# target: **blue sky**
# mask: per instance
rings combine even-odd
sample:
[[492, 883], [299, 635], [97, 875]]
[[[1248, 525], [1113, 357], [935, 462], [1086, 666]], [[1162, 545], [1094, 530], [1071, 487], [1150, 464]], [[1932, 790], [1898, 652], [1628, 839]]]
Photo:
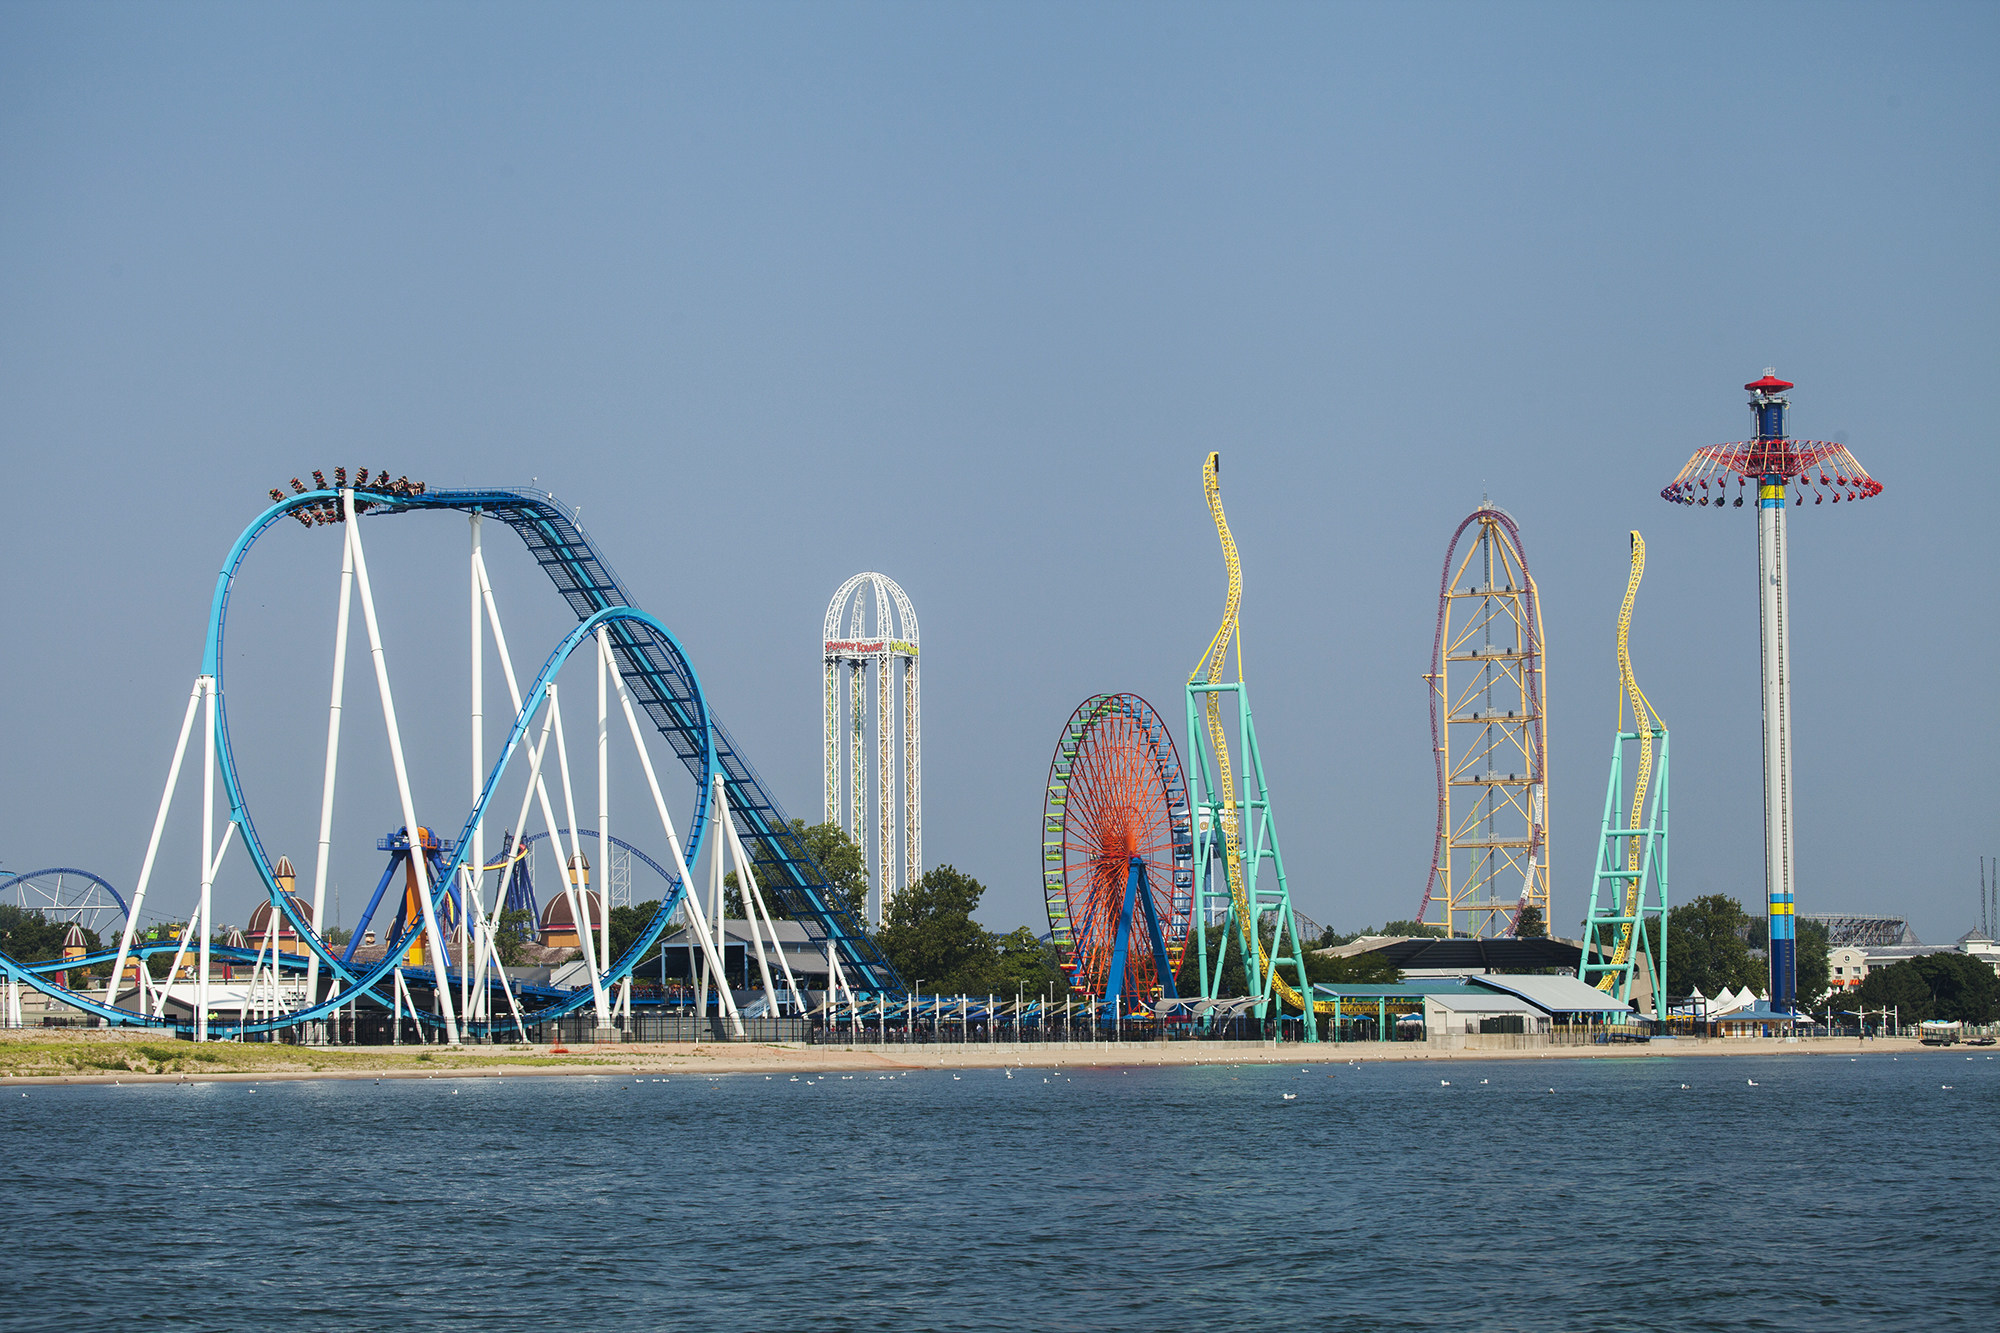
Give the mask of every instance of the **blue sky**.
[[[1446, 540], [1484, 490], [1518, 517], [1548, 613], [1556, 924], [1581, 915], [1616, 704], [1611, 634], [1633, 526], [1651, 550], [1633, 645], [1640, 679], [1674, 730], [1674, 892], [1762, 896], [1754, 538], [1749, 514], [1676, 510], [1656, 497], [1693, 448], [1747, 432], [1741, 384], [1770, 364], [1796, 383], [1794, 431], [1848, 443], [1888, 490], [1865, 507], [1800, 511], [1792, 528], [1801, 910], [1907, 910], [1925, 940], [1949, 939], [1975, 921], [1977, 856], [2000, 852], [1990, 524], [1996, 476], [1996, 11], [1987, 5], [0, 6], [0, 379], [7, 758], [0, 780], [0, 866], [79, 864], [131, 884], [199, 650], [216, 565], [271, 486], [313, 467], [368, 464], [444, 486], [534, 479], [575, 505], [640, 599], [680, 634], [721, 712], [792, 812], [818, 818], [818, 625], [828, 596], [853, 571], [883, 569], [910, 591], [924, 628], [926, 852], [986, 881], [989, 925], [1041, 924], [1038, 823], [1049, 752], [1072, 707], [1097, 690], [1136, 690], [1170, 714], [1219, 614], [1223, 583], [1198, 471], [1215, 447], [1245, 564], [1247, 663], [1297, 903], [1318, 920], [1351, 928], [1412, 913], [1422, 893], [1435, 815], [1423, 673]], [[234, 735], [276, 846], [302, 860], [317, 800], [337, 544], [295, 528], [261, 547], [231, 677]], [[369, 528], [372, 561], [406, 592], [388, 623], [421, 800], [463, 818], [463, 526]], [[539, 659], [562, 624], [528, 569], [514, 568], [520, 664]], [[352, 808], [357, 830], [396, 824], [387, 779]], [[358, 842], [336, 864], [351, 903], [377, 854]], [[240, 920], [252, 888], [237, 866], [220, 912]]]

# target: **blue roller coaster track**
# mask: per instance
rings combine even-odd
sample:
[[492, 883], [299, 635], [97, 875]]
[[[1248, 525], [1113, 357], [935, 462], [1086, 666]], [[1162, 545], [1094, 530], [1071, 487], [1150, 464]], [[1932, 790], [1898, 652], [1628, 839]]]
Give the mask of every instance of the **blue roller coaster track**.
[[[822, 951], [833, 950], [858, 995], [885, 999], [906, 994], [904, 984], [870, 937], [834, 899], [820, 870], [784, 812], [721, 721], [708, 710], [694, 670], [670, 630], [634, 604], [626, 587], [584, 533], [573, 511], [549, 493], [524, 487], [442, 491], [356, 486], [357, 507], [372, 516], [443, 510], [493, 517], [516, 533], [579, 620], [540, 670], [444, 870], [432, 886], [433, 906], [442, 905], [507, 764], [518, 750], [558, 668], [602, 626], [609, 636], [615, 667], [631, 696], [696, 780], [696, 805], [686, 831], [686, 861], [696, 865], [708, 827], [711, 776], [720, 773], [737, 830], [756, 867], [759, 885]], [[287, 515], [309, 523], [339, 510], [341, 492], [323, 487], [281, 497], [240, 534], [218, 574], [201, 672], [215, 681], [218, 766], [230, 811], [270, 900], [337, 979], [333, 997], [273, 1020], [233, 1024], [211, 1021], [210, 1033], [222, 1037], [287, 1028], [325, 1016], [362, 994], [389, 1003], [374, 987], [401, 963], [417, 933], [414, 928], [375, 965], [357, 970], [314, 933], [290, 896], [282, 892], [251, 817], [229, 741], [223, 666], [228, 603], [237, 574], [258, 537]], [[155, 1024], [152, 1018], [57, 987], [50, 978], [62, 961], [23, 965], [0, 953], [0, 971], [112, 1024]], [[606, 971], [606, 985], [622, 980], [662, 936], [687, 888], [672, 874], [671, 889], [649, 926]], [[560, 1018], [592, 1002], [589, 987], [556, 999], [527, 1017], [532, 1024]], [[465, 1025], [472, 1035], [493, 1035], [509, 1024], [497, 1020]], [[66, 961], [71, 969], [115, 960], [108, 954]], [[404, 968], [406, 980], [420, 980], [428, 969]], [[154, 944], [133, 951], [143, 957], [168, 948]]]

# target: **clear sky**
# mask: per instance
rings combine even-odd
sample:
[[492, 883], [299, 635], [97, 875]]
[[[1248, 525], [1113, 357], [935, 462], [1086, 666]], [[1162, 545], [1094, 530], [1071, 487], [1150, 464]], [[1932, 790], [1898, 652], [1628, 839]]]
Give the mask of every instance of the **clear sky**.
[[[80, 865], [131, 885], [199, 653], [216, 566], [269, 487], [315, 467], [371, 465], [440, 485], [538, 482], [574, 504], [638, 597], [686, 642], [716, 706], [793, 813], [819, 818], [819, 621], [832, 590], [862, 568], [896, 577], [923, 619], [926, 853], [988, 883], [987, 924], [1040, 928], [1039, 819], [1050, 751], [1070, 710], [1093, 691], [1136, 690], [1170, 715], [1220, 613], [1223, 577], [1198, 472], [1215, 447], [1244, 561], [1246, 659], [1297, 904], [1348, 929], [1412, 914], [1424, 890], [1435, 812], [1424, 681], [1445, 542], [1485, 491], [1517, 516], [1548, 614], [1556, 926], [1571, 931], [1585, 901], [1616, 703], [1612, 634], [1631, 527], [1651, 548], [1633, 641], [1638, 676], [1674, 730], [1674, 895], [1763, 893], [1752, 511], [1679, 510], [1656, 496], [1694, 448], [1748, 432], [1742, 385], [1769, 365], [1796, 382], [1794, 432], [1848, 443], [1888, 490], [1867, 505], [1794, 511], [1792, 599], [1801, 910], [1907, 911], [1926, 941], [1950, 940], [1976, 920], [1977, 857], [2000, 852], [1994, 568], [2000, 8], [1978, 5], [98, 5], [0, 4], [0, 435], [6, 762], [0, 769], [0, 866]], [[231, 650], [233, 736], [274, 850], [309, 860], [321, 758], [338, 541], [289, 526], [260, 547]], [[399, 590], [386, 628], [426, 817], [455, 830], [464, 813], [464, 524], [442, 518], [366, 524], [377, 580]], [[503, 561], [522, 668], [541, 660], [563, 621], [523, 560]], [[336, 859], [349, 921], [381, 858], [358, 840]], [[398, 824], [386, 769], [349, 813], [368, 839]], [[221, 916], [241, 921], [253, 891], [240, 863], [224, 876]], [[192, 860], [171, 842], [172, 901], [184, 902]]]

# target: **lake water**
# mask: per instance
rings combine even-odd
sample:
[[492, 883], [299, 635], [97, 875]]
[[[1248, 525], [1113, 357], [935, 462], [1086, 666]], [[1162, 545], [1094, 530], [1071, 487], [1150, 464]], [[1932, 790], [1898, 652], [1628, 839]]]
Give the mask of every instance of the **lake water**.
[[1999, 1326], [2000, 1060], [1961, 1050], [1905, 1055], [1431, 1062], [1370, 1065], [925, 1072], [904, 1075], [581, 1077], [0, 1088], [0, 1191], [7, 1221], [0, 1328], [972, 1329], [1760, 1329], [1991, 1328]]

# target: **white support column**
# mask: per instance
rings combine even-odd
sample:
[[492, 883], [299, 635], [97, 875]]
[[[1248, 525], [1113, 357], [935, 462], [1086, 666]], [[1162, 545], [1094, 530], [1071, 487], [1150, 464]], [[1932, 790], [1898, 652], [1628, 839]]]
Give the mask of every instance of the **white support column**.
[[[479, 998], [482, 1017], [489, 1017], [491, 1012], [486, 978], [489, 968], [497, 975], [506, 998], [522, 1044], [529, 1043], [513, 988], [497, 952], [497, 924], [505, 899], [497, 895], [492, 919], [487, 917], [481, 900], [476, 893], [471, 900], [475, 916], [475, 946], [479, 951], [478, 971], [480, 980], [476, 994]], [[538, 769], [542, 750], [536, 747], [533, 751], [533, 766]], [[518, 829], [526, 820], [526, 801], [525, 797], [521, 817], [515, 822]], [[533, 791], [534, 779], [530, 776], [529, 790]], [[542, 743], [545, 748], [547, 739], [546, 726]]]
[[[721, 961], [716, 961], [716, 942], [709, 932], [700, 907], [699, 895], [695, 892], [691, 872], [669, 811], [629, 693], [622, 678], [614, 674], [612, 680], [659, 819], [668, 842], [672, 863], [684, 888], [684, 906], [689, 923], [702, 947], [705, 962], [714, 960], [717, 971], [725, 971]], [[740, 1016], [726, 988], [723, 993], [734, 1032], [740, 1038], [745, 1035]], [[728, 818], [724, 810], [718, 817]]]
[[[727, 826], [738, 869], [740, 882], [744, 885], [746, 912], [755, 937], [760, 919], [779, 961], [780, 970], [793, 1001], [796, 1013], [804, 1013], [806, 1007], [757, 881], [742, 843], [731, 824]], [[764, 972], [767, 992], [772, 988], [760, 944], [759, 949], [759, 963]], [[779, 1012], [774, 994], [770, 999], [773, 1017]]]
[[[716, 943], [708, 930], [685, 855], [669, 811], [629, 693], [621, 677], [613, 675], [613, 682], [657, 814], [668, 842], [673, 867], [678, 873], [684, 892], [683, 910], [703, 950], [704, 966], [716, 959]], [[723, 992], [734, 1031], [739, 1038], [745, 1035], [741, 1020], [726, 987]], [[717, 971], [724, 970], [721, 961], [715, 961]], [[727, 820], [726, 810], [718, 813], [718, 817]]]
[[465, 969], [467, 987], [461, 1007], [462, 1020], [468, 1024], [484, 1021], [490, 1017], [490, 1007], [484, 906], [476, 886], [477, 882], [469, 867], [460, 864], [461, 895], [467, 911], [465, 941], [470, 957]]
[[[733, 1009], [733, 990], [727, 966], [727, 938], [724, 925], [724, 862], [728, 841], [724, 828], [731, 820], [722, 774], [715, 774], [718, 798], [714, 805], [718, 827], [713, 842], [715, 851], [709, 908], [718, 958], [716, 970], [719, 997], [727, 997]], [[718, 1014], [723, 1013], [723, 1005], [718, 1002]]]
[[883, 633], [885, 644], [876, 661], [877, 701], [875, 798], [878, 881], [882, 915], [886, 919], [897, 887], [898, 836], [898, 764], [895, 749], [895, 730], [893, 656], [887, 645], [890, 628], [887, 607], [878, 609], [878, 631]]
[[[476, 511], [469, 515], [470, 548], [469, 571], [470, 629], [469, 646], [471, 761], [470, 787], [472, 804], [476, 808], [484, 785], [485, 774], [483, 737], [483, 649], [481, 584], [483, 515]], [[461, 880], [461, 918], [470, 934], [475, 923], [484, 921], [483, 892], [485, 869], [485, 832], [483, 815], [471, 830], [471, 877]], [[472, 1002], [474, 965], [462, 964], [461, 1009], [468, 1009]], [[470, 937], [465, 942], [466, 951], [479, 957], [477, 969], [483, 987], [484, 955]]]
[[[609, 1026], [608, 1001], [589, 920], [588, 885], [576, 884], [582, 861], [576, 809], [557, 685], [552, 680], [547, 689], [557, 751], [569, 842], [569, 855], [564, 867], [564, 878], [582, 955], [592, 987], [598, 1027]], [[550, 841], [560, 850], [562, 846], [556, 826], [550, 821]], [[543, 806], [545, 820], [550, 819], [545, 792]]]
[[208, 1019], [211, 916], [215, 853], [214, 792], [216, 768], [216, 729], [217, 703], [214, 678], [204, 677], [205, 722], [202, 830], [202, 872], [198, 910], [198, 967], [195, 991], [194, 1041], [207, 1042]]
[[717, 1015], [724, 1013], [723, 996], [733, 1000], [727, 968], [727, 942], [721, 926], [721, 903], [724, 873], [723, 866], [727, 839], [720, 829], [728, 819], [726, 791], [718, 780], [714, 785], [711, 807], [715, 830], [710, 849], [707, 903], [697, 903], [697, 911], [702, 914], [716, 942], [718, 957], [713, 960], [713, 967], [705, 953], [698, 999], [698, 1016], [706, 1017], [708, 989], [712, 976], [718, 992]]
[[[238, 1011], [238, 1022], [241, 1027], [255, 1011], [261, 1015], [261, 1007], [256, 1005], [267, 945], [275, 951], [274, 933], [277, 914], [275, 910], [267, 917], [267, 928], [263, 938], [259, 943], [253, 962], [253, 970], [247, 986], [239, 996]], [[276, 1002], [275, 959], [274, 957], [272, 1010], [275, 1014]]]
[[[323, 781], [323, 790], [310, 923], [316, 935], [323, 933], [325, 896], [329, 872], [333, 815], [344, 692], [344, 680], [351, 615], [354, 546], [343, 530], [342, 563]], [[320, 956], [314, 949], [308, 962], [307, 983], [308, 1004], [316, 1003]], [[351, 498], [351, 490], [342, 490], [343, 508]]]
[[839, 669], [839, 659], [829, 655], [824, 659], [823, 740], [823, 807], [822, 822], [839, 822], [844, 811], [842, 781]]
[[909, 887], [922, 876], [920, 665], [914, 641], [909, 648], [910, 655], [903, 659], [904, 786], [903, 800], [904, 848], [901, 887]]
[[607, 674], [611, 663], [611, 651], [607, 626], [599, 625], [596, 634], [597, 662], [597, 750], [598, 824], [600, 855], [599, 883], [601, 901], [599, 961], [606, 971], [611, 966], [609, 921], [611, 912], [613, 845], [611, 839], [609, 803], [608, 720]]
[[414, 869], [436, 987], [449, 1045], [461, 1044], [450, 992], [448, 968], [449, 956], [439, 929], [405, 761], [363, 547], [360, 539], [351, 490], [343, 494], [347, 534], [351, 549], [400, 802], [411, 849], [410, 862]]
[[[738, 878], [740, 893], [770, 1017], [777, 1017], [779, 1010], [778, 1000], [773, 986], [759, 918], [758, 890], [749, 860], [732, 824], [725, 826], [733, 867]], [[722, 799], [723, 776], [718, 772], [714, 780], [718, 790], [718, 800]]]
[[[205, 677], [198, 677], [191, 691], [170, 769], [121, 939], [116, 962], [107, 986], [103, 1004], [115, 1005], [121, 975], [128, 959], [173, 797], [176, 790], [187, 746], [203, 694]], [[143, 1013], [145, 1003], [141, 997], [138, 1002]]]
[[[865, 663], [857, 658], [849, 662], [849, 710], [848, 729], [849, 763], [848, 826], [862, 855], [864, 868], [867, 864], [867, 832], [864, 809], [867, 786], [867, 752], [865, 740], [867, 701], [865, 686]], [[881, 927], [885, 903], [877, 884], [876, 927]]]
[[165, 987], [157, 988], [157, 1004], [152, 1016], [157, 1020], [164, 1016], [165, 1007], [173, 985], [177, 979], [198, 923], [198, 911], [190, 914], [189, 920], [185, 924], [174, 956], [171, 962]]

